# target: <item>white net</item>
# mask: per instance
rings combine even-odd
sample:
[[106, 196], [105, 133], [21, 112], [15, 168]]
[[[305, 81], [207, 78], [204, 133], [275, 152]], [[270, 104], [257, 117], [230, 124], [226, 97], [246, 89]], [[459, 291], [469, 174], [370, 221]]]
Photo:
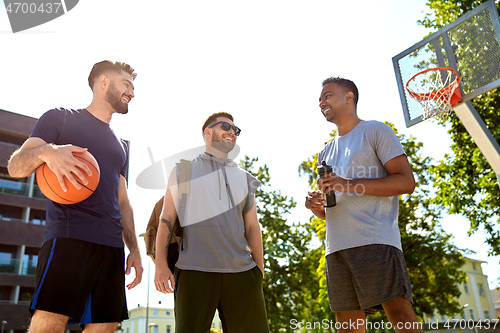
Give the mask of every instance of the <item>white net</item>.
[[423, 109], [423, 114], [422, 119], [436, 118], [443, 119], [447, 117], [452, 111], [452, 107], [461, 100], [460, 90], [456, 90], [459, 86], [460, 82], [456, 74], [453, 70], [446, 68], [436, 68], [421, 72], [413, 77], [409, 80], [406, 87], [411, 97], [420, 103]]

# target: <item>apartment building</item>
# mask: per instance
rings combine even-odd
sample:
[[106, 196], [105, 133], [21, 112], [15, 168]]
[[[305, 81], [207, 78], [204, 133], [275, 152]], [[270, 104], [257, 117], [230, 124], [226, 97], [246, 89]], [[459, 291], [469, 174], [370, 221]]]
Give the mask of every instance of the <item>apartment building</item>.
[[[467, 275], [467, 281], [461, 285], [457, 286], [462, 293], [458, 300], [461, 307], [462, 312], [451, 317], [444, 314], [437, 313], [430, 315], [424, 315], [424, 323], [427, 324], [427, 330], [452, 332], [476, 332], [482, 329], [486, 329], [485, 322], [491, 324], [489, 329], [493, 329], [493, 325], [498, 330], [500, 330], [500, 323], [496, 326], [497, 317], [488, 281], [488, 277], [483, 273], [481, 265], [487, 262], [469, 258], [465, 258], [465, 263], [461, 268]], [[478, 325], [479, 321], [483, 325]]]
[[[152, 306], [142, 306], [138, 305], [135, 309], [129, 310], [129, 319], [122, 322], [120, 326], [120, 330], [117, 332], [124, 333], [174, 333], [175, 329], [175, 324], [174, 309], [163, 307], [160, 304]], [[222, 330], [222, 324], [217, 312], [217, 310], [212, 322], [212, 328], [215, 330]]]
[[12, 178], [8, 175], [7, 162], [10, 156], [28, 137], [35, 123], [36, 119], [0, 109], [0, 319], [4, 333], [16, 333], [25, 332], [29, 322], [29, 304], [35, 287], [35, 271], [37, 263], [37, 256], [42, 243], [45, 223], [45, 215], [46, 199], [36, 185], [34, 175], [23, 179]]
[[161, 305], [147, 307], [138, 305], [138, 307], [131, 310], [129, 310], [129, 319], [122, 322], [121, 325], [121, 331], [124, 333], [174, 333], [175, 329], [174, 310], [169, 308], [161, 307]]
[[462, 294], [459, 299], [460, 304], [464, 307], [464, 315], [467, 320], [471, 319], [475, 321], [496, 319], [496, 314], [494, 305], [488, 282], [488, 277], [483, 273], [481, 265], [487, 262], [483, 261], [466, 258], [466, 262], [462, 269], [463, 271], [467, 273], [467, 280], [460, 288]]
[[491, 295], [492, 295], [493, 303], [495, 308], [496, 314], [495, 316], [498, 317], [500, 316], [500, 291], [499, 291], [495, 289], [490, 289]]

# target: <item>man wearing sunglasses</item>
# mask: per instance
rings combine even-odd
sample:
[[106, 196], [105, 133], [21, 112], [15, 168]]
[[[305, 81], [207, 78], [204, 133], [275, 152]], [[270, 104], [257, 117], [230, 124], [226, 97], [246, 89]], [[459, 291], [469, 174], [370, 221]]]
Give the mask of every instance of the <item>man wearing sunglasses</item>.
[[[216, 309], [222, 322], [224, 332], [234, 333], [243, 332], [269, 333], [262, 286], [262, 279], [264, 272], [263, 250], [261, 233], [256, 211], [255, 192], [260, 183], [257, 179], [238, 167], [236, 163], [228, 158], [228, 154], [235, 146], [237, 137], [241, 131], [234, 125], [232, 116], [224, 111], [211, 115], [205, 122], [202, 131], [206, 146], [206, 151], [191, 162], [190, 194], [187, 200], [184, 216], [180, 222], [182, 229], [182, 238], [180, 244], [179, 256], [174, 273], [168, 268], [165, 251], [156, 251], [155, 285], [158, 291], [165, 293], [174, 293], [175, 305], [175, 333], [208, 332]], [[178, 214], [176, 209], [179, 205], [179, 187], [180, 169], [178, 165], [171, 174], [159, 223], [156, 244], [157, 249], [166, 248]]]

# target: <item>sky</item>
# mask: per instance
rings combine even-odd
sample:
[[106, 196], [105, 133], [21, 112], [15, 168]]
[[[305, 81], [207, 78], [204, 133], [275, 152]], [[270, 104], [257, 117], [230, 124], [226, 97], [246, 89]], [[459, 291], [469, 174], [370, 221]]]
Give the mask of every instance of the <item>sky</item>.
[[[231, 113], [242, 132], [237, 142], [242, 150], [236, 160], [245, 155], [259, 158], [259, 165], [267, 164], [270, 169], [272, 187], [298, 202], [288, 220], [307, 222], [311, 214], [303, 205], [308, 189], [307, 180], [299, 177], [298, 166], [323, 147], [335, 125], [325, 122], [318, 105], [321, 83], [327, 77], [340, 76], [353, 80], [359, 88], [358, 115], [364, 120], [391, 121], [402, 134], [414, 136], [424, 143], [422, 155], [440, 159], [450, 150], [450, 140], [445, 128], [429, 121], [406, 129], [391, 58], [419, 41], [429, 32], [417, 24], [427, 10], [424, 0], [405, 1], [391, 0], [350, 2], [333, 0], [297, 1], [178, 1], [82, 0], [68, 13], [50, 22], [19, 33], [12, 33], [4, 7], [0, 7], [0, 109], [37, 117], [53, 107], [86, 108], [93, 98], [86, 80], [93, 64], [106, 59], [127, 62], [136, 70], [135, 97], [129, 105], [129, 114], [112, 116], [111, 126], [119, 136], [131, 141], [129, 196], [133, 206], [137, 235], [144, 232], [155, 202], [163, 195], [164, 191], [139, 188], [134, 180], [151, 162], [148, 147], [155, 161], [203, 144], [200, 126], [211, 113], [223, 111]], [[445, 215], [442, 222], [446, 231], [454, 234], [456, 245], [477, 251], [471, 258], [487, 261], [482, 268], [489, 277], [490, 287], [496, 286], [500, 268], [498, 257], [488, 257], [483, 230], [467, 238], [468, 222], [462, 217]], [[145, 271], [143, 283], [127, 293], [129, 309], [146, 305], [149, 260], [145, 255], [144, 242], [139, 238]], [[173, 307], [173, 296], [160, 294], [150, 283], [149, 304]], [[150, 265], [150, 282], [154, 275], [154, 265]]]

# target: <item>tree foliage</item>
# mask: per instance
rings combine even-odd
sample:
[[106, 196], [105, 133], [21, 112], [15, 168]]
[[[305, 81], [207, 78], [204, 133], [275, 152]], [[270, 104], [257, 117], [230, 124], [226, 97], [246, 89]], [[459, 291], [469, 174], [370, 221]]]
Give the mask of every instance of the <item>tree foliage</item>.
[[260, 167], [256, 170], [255, 164], [259, 159], [246, 157], [240, 161], [240, 166], [262, 182], [256, 192], [257, 212], [262, 228], [265, 268], [265, 274], [263, 284], [266, 307], [271, 332], [292, 332], [290, 321], [294, 319], [300, 322], [302, 318], [315, 315], [319, 307], [317, 303], [319, 288], [316, 270], [316, 264], [321, 256], [321, 252], [310, 247], [313, 231], [308, 224], [294, 223], [288, 221], [287, 217], [296, 205], [294, 200], [271, 188], [269, 168], [265, 165]]
[[[444, 121], [440, 121], [441, 125], [450, 127], [448, 131], [452, 139], [451, 153], [445, 155], [444, 159], [431, 169], [433, 176], [434, 186], [437, 190], [436, 196], [433, 202], [450, 214], [460, 214], [466, 217], [470, 222], [469, 234], [474, 233], [482, 225], [488, 234], [486, 242], [490, 245], [490, 254], [496, 255], [500, 254], [500, 233], [498, 226], [500, 219], [500, 190], [496, 174], [456, 115], [452, 114]], [[431, 13], [426, 13], [423, 20], [417, 22], [426, 28], [438, 30], [484, 2], [480, 0], [428, 0], [427, 6], [431, 9]], [[500, 143], [500, 93], [499, 89], [494, 89], [470, 101], [477, 111], [496, 140]], [[484, 66], [478, 65], [483, 57], [483, 49], [479, 49], [478, 53], [468, 59], [461, 59], [461, 72]], [[466, 41], [457, 44], [457, 54], [470, 52], [469, 45]]]
[[[439, 219], [439, 213], [429, 199], [430, 193], [429, 185], [431, 176], [428, 170], [432, 161], [430, 157], [423, 157], [420, 152], [423, 143], [415, 141], [414, 137], [407, 137], [398, 133], [392, 124], [388, 123], [395, 131], [406, 152], [416, 180], [416, 190], [410, 195], [401, 195], [399, 201], [399, 225], [404, 256], [407, 263], [413, 290], [414, 302], [413, 307], [418, 315], [431, 314], [437, 311], [442, 314], [452, 315], [460, 312], [457, 299], [461, 293], [456, 285], [465, 282], [465, 274], [458, 270], [464, 263], [461, 250], [451, 243], [451, 235], [445, 233], [440, 226]], [[308, 176], [311, 188], [315, 187], [317, 154], [313, 158], [303, 162], [299, 168], [299, 173]], [[311, 221], [319, 238], [325, 240], [325, 221], [313, 216]], [[320, 277], [324, 281], [324, 259], [319, 263], [318, 270]], [[379, 314], [371, 318], [371, 320], [387, 320], [383, 314]], [[332, 131], [331, 138], [335, 135], [337, 131]]]

